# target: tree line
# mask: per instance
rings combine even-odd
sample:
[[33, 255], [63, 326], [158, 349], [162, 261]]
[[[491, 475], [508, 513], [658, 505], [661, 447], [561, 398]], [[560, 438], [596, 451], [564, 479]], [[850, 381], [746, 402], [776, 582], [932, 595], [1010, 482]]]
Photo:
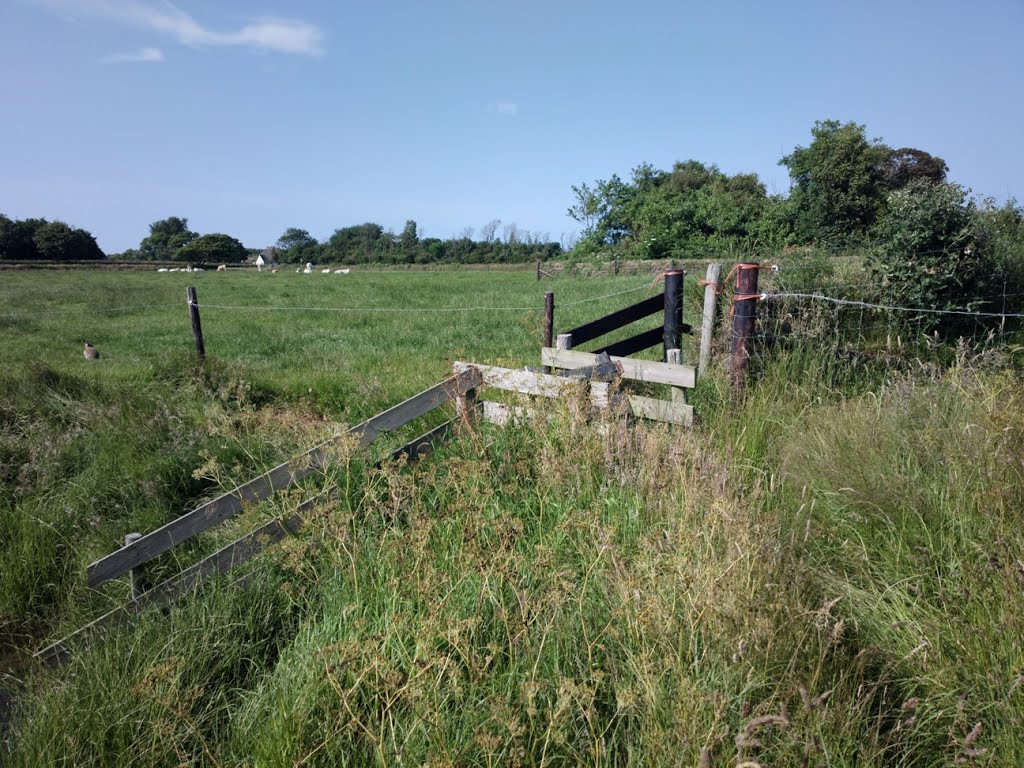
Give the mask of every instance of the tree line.
[[15, 220], [0, 213], [0, 259], [67, 261], [104, 259], [105, 256], [91, 233], [83, 229], [73, 227], [62, 221], [48, 221], [42, 218]]

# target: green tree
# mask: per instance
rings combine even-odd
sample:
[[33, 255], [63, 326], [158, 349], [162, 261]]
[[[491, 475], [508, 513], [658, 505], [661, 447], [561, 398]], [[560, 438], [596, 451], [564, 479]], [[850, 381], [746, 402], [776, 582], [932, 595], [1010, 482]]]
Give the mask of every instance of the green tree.
[[407, 220], [399, 239], [399, 243], [403, 250], [410, 251], [414, 251], [419, 243], [419, 239], [417, 229], [417, 223], [413, 220]]
[[[918, 179], [889, 195], [887, 208], [876, 229], [879, 244], [871, 262], [871, 268], [879, 279], [884, 301], [895, 305], [936, 310], [981, 310], [1002, 282], [990, 259], [975, 205], [959, 185]], [[927, 314], [918, 319], [941, 331], [956, 331], [962, 319], [954, 315]]]
[[913, 181], [919, 179], [936, 183], [945, 182], [948, 169], [945, 161], [922, 150], [911, 148], [900, 148], [892, 150], [882, 170], [881, 184], [884, 188], [891, 191], [903, 188]]
[[33, 240], [41, 258], [56, 261], [91, 260], [106, 258], [92, 235], [83, 229], [74, 228], [61, 221], [47, 222], [36, 229], [33, 236]]
[[248, 251], [241, 242], [234, 238], [225, 234], [213, 233], [198, 237], [186, 245], [174, 251], [173, 256], [175, 260], [186, 261], [193, 264], [206, 263], [238, 263], [245, 260], [248, 256]]
[[34, 234], [41, 227], [47, 224], [46, 219], [13, 220], [4, 215], [0, 214], [0, 258], [12, 260], [35, 260], [44, 258], [39, 252], [34, 240]]
[[198, 238], [198, 233], [188, 230], [188, 219], [174, 216], [154, 222], [150, 226], [150, 234], [141, 241], [138, 251], [141, 259], [150, 260], [181, 260], [180, 256], [176, 255], [177, 252]]
[[277, 241], [276, 246], [282, 253], [281, 262], [298, 263], [316, 260], [320, 243], [305, 230], [292, 227], [287, 229]]
[[893, 151], [878, 140], [868, 141], [863, 125], [828, 120], [816, 122], [812, 130], [813, 142], [807, 147], [798, 147], [779, 162], [788, 168], [792, 182], [791, 197], [796, 235], [801, 242], [819, 241], [831, 245], [847, 246], [865, 241], [885, 202], [884, 171]]

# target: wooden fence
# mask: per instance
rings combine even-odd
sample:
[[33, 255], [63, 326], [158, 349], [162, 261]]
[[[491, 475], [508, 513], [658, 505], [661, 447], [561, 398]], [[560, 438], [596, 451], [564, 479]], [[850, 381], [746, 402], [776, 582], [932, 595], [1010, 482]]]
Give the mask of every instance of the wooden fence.
[[[327, 466], [335, 449], [344, 444], [366, 447], [384, 433], [398, 429], [454, 400], [457, 415], [390, 453], [390, 458], [418, 458], [449, 437], [458, 423], [479, 418], [497, 424], [506, 424], [529, 416], [534, 408], [478, 399], [478, 390], [488, 387], [533, 397], [560, 398], [571, 392], [587, 397], [595, 411], [624, 408], [637, 417], [690, 426], [694, 411], [685, 401], [685, 389], [695, 387], [698, 370], [681, 362], [681, 335], [692, 329], [682, 322], [683, 271], [665, 272], [665, 292], [559, 334], [556, 346], [551, 345], [554, 323], [554, 294], [547, 294], [544, 343], [539, 360], [546, 372], [527, 369], [518, 370], [466, 362], [455, 362], [453, 376], [259, 476], [199, 506], [146, 535], [128, 534], [124, 546], [86, 567], [87, 584], [92, 588], [127, 574], [132, 578], [133, 598], [35, 654], [53, 666], [67, 660], [73, 646], [98, 631], [121, 625], [147, 607], [165, 604], [260, 554], [264, 549], [300, 531], [310, 511], [337, 495], [337, 489], [326, 490], [301, 502], [292, 514], [275, 518], [151, 588], [143, 590], [142, 569], [149, 561]], [[588, 352], [575, 348], [659, 312], [664, 318], [659, 326]], [[620, 384], [631, 381], [669, 386], [671, 399], [664, 400], [628, 392]], [[571, 374], [610, 361], [617, 373], [609, 382]], [[626, 356], [659, 344], [665, 345], [665, 361], [638, 360]], [[704, 322], [709, 339], [716, 291], [706, 292]], [[716, 282], [719, 267], [712, 264]], [[756, 264], [747, 267], [756, 276]]]

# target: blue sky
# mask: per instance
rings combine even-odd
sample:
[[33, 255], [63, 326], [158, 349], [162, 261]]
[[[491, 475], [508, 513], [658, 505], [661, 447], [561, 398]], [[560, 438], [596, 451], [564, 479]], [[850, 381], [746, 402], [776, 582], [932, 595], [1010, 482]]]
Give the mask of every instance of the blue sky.
[[777, 161], [796, 146], [808, 144], [815, 119], [854, 120], [893, 147], [913, 146], [945, 158], [952, 178], [984, 196], [1024, 198], [1024, 44], [1023, 0], [908, 2], [565, 2], [327, 1], [0, 0], [0, 213], [61, 219], [90, 230], [108, 253], [138, 245], [152, 221], [174, 215], [187, 217], [194, 231], [231, 233], [252, 248], [273, 243], [288, 226], [302, 227], [321, 240], [337, 228], [372, 220], [399, 232], [408, 217], [416, 220], [425, 236], [448, 237], [497, 219], [557, 240], [580, 227], [566, 216], [573, 184], [628, 172], [645, 160], [661, 168], [692, 157], [730, 172], [757, 172], [772, 193], [788, 191], [788, 177]]

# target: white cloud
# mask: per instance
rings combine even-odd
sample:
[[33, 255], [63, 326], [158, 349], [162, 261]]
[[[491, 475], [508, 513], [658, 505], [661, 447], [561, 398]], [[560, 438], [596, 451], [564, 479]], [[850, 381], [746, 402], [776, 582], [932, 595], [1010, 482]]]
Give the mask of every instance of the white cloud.
[[519, 107], [517, 103], [506, 101], [498, 101], [495, 106], [496, 111], [501, 115], [512, 116], [516, 116], [519, 111]]
[[162, 50], [157, 48], [147, 47], [134, 52], [114, 54], [103, 59], [105, 63], [127, 63], [150, 62], [162, 62], [166, 60]]
[[323, 33], [318, 27], [302, 20], [266, 17], [251, 20], [235, 31], [222, 32], [208, 29], [187, 13], [166, 1], [159, 4], [142, 0], [37, 0], [42, 4], [50, 7], [59, 13], [100, 18], [125, 25], [151, 30], [168, 35], [183, 45], [194, 46], [241, 46], [259, 50], [302, 55], [318, 56], [323, 53]]

